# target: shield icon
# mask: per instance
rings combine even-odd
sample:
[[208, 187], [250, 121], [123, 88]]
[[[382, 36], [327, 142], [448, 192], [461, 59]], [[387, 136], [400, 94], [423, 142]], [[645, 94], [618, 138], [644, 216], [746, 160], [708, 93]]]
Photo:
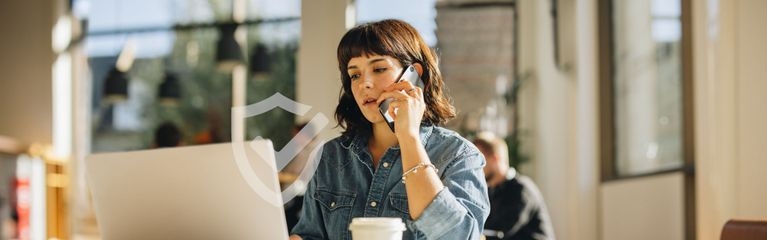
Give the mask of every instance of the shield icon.
[[[279, 151], [275, 150], [269, 142], [265, 148], [262, 136], [258, 136], [248, 143], [240, 141], [236, 143], [233, 138], [232, 148], [239, 173], [252, 190], [265, 200], [274, 205], [278, 206], [286, 203], [298, 195], [311, 178], [317, 167], [324, 142], [315, 145], [296, 180], [280, 193], [282, 200], [272, 198], [277, 194], [260, 180], [253, 171], [251, 163], [246, 154], [248, 148], [253, 151], [259, 156], [257, 159], [265, 162], [272, 170], [277, 171], [284, 169], [297, 155], [309, 145], [309, 141], [304, 141], [294, 137]], [[302, 117], [310, 110], [311, 106], [299, 103], [290, 99], [279, 93], [276, 93], [268, 98], [256, 103], [245, 106], [232, 107], [232, 127], [235, 121], [261, 114], [276, 108], [280, 108]], [[311, 139], [317, 137], [322, 129], [328, 125], [329, 121], [323, 113], [317, 113], [296, 136], [307, 136]]]

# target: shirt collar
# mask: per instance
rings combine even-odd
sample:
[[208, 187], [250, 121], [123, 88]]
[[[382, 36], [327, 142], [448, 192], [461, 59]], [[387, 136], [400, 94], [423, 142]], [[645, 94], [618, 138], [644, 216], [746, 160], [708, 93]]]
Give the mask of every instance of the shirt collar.
[[[352, 150], [361, 150], [367, 146], [369, 135], [365, 134], [360, 134], [352, 136], [343, 136], [341, 141], [341, 145], [345, 148]], [[420, 126], [419, 133], [421, 142], [425, 147], [433, 130], [434, 126], [430, 124], [423, 124]], [[391, 147], [394, 149], [399, 150], [399, 145]]]

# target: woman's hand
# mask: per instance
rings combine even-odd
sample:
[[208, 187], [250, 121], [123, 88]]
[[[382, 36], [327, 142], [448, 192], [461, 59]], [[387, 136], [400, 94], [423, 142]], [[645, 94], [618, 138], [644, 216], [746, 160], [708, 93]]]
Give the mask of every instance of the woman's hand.
[[413, 137], [418, 138], [420, 126], [426, 107], [423, 96], [423, 89], [417, 87], [408, 81], [401, 81], [384, 88], [384, 92], [379, 96], [378, 103], [379, 105], [384, 99], [391, 98], [395, 99], [389, 104], [389, 114], [394, 117], [395, 134], [399, 140], [405, 137]]

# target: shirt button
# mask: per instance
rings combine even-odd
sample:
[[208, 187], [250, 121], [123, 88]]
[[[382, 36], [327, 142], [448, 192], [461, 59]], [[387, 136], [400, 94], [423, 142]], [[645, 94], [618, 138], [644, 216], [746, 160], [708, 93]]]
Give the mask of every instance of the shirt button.
[[377, 206], [377, 202], [373, 201], [370, 203], [371, 208], [372, 207], [376, 207]]
[[335, 207], [336, 203], [334, 202], [333, 201], [330, 205], [331, 207]]
[[390, 164], [388, 162], [384, 162], [383, 165], [383, 167], [388, 168]]

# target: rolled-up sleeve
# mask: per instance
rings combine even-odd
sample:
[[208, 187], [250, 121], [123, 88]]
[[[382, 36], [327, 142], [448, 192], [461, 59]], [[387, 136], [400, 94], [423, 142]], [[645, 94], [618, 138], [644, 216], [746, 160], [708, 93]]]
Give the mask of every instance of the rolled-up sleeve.
[[485, 162], [484, 158], [475, 148], [470, 148], [463, 154], [449, 162], [442, 175], [442, 182], [446, 187], [442, 189], [424, 211], [419, 218], [412, 222], [412, 227], [426, 235], [427, 239], [479, 239], [490, 210], [486, 184], [484, 177], [483, 169]]

